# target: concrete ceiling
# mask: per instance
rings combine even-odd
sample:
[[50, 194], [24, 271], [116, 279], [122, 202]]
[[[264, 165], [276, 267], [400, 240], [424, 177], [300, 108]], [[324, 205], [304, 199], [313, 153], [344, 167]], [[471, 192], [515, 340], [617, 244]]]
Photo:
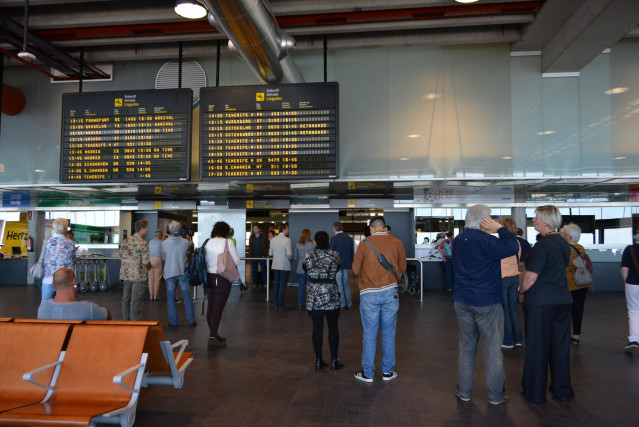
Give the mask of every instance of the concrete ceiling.
[[[601, 52], [625, 36], [639, 36], [639, 1], [633, 0], [484, 0], [464, 5], [451, 0], [271, 0], [270, 5], [281, 27], [296, 39], [298, 49], [322, 49], [322, 38], [326, 35], [329, 48], [342, 49], [354, 47], [510, 43], [513, 51], [536, 51], [542, 54], [542, 72], [577, 72]], [[227, 41], [225, 36], [209, 25], [206, 19], [191, 21], [178, 16], [173, 12], [174, 0], [30, 0], [28, 27], [31, 33], [76, 57], [83, 48], [85, 60], [93, 62], [177, 57], [177, 42], [183, 42], [184, 55], [192, 57], [215, 56], [217, 39]], [[24, 0], [0, 0], [0, 14], [22, 25], [24, 21]], [[0, 27], [0, 47], [15, 55], [20, 49], [8, 44]]]

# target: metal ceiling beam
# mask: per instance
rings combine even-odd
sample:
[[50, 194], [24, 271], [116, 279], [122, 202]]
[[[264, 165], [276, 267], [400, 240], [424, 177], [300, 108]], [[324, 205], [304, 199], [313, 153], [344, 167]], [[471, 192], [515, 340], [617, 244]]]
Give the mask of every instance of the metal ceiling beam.
[[511, 51], [541, 51], [550, 41], [553, 37], [564, 25], [567, 21], [583, 2], [583, 0], [562, 0], [560, 1], [547, 1], [540, 7], [535, 16], [534, 21], [525, 27], [522, 32], [522, 39], [512, 45]]

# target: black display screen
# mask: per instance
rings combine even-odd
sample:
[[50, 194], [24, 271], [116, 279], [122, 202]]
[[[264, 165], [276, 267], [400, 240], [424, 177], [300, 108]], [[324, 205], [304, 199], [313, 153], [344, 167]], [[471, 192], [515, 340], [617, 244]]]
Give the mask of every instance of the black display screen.
[[201, 89], [201, 128], [200, 179], [205, 180], [253, 180], [281, 178], [292, 179], [334, 178], [338, 177], [338, 83], [312, 83], [259, 86], [213, 87]]
[[71, 93], [63, 95], [63, 106], [60, 182], [65, 183], [188, 181], [190, 176], [192, 89], [168, 89], [163, 90], [140, 90], [105, 92]]

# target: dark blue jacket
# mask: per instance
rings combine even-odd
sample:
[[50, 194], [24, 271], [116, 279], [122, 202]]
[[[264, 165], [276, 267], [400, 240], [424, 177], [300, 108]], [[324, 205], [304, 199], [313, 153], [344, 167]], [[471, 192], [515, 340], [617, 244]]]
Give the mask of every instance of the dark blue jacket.
[[515, 236], [503, 227], [498, 229], [499, 239], [478, 229], [467, 229], [453, 240], [453, 245], [454, 289], [453, 297], [455, 301], [478, 307], [487, 306], [503, 302], [503, 288], [501, 274], [501, 259], [517, 254], [520, 249]]
[[354, 257], [354, 242], [352, 238], [346, 234], [342, 232], [334, 235], [330, 240], [330, 245], [328, 249], [335, 250], [339, 253], [340, 257], [340, 269], [352, 269], [352, 265]]

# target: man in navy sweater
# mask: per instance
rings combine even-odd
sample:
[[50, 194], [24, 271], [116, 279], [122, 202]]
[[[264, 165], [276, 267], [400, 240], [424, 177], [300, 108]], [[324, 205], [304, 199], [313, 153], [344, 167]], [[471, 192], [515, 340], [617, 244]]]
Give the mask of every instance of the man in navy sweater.
[[338, 251], [340, 258], [340, 269], [337, 273], [336, 278], [340, 295], [340, 308], [349, 309], [352, 305], [349, 283], [349, 270], [351, 269], [354, 256], [354, 242], [352, 238], [343, 232], [343, 225], [339, 222], [335, 222], [333, 226], [334, 235], [330, 240], [330, 245], [329, 249]]
[[[517, 254], [520, 249], [515, 236], [499, 223], [490, 218], [490, 208], [484, 205], [474, 205], [469, 208], [465, 220], [465, 230], [453, 240], [453, 265], [455, 277], [453, 296], [460, 331], [459, 346], [457, 398], [465, 403], [471, 399], [475, 358], [478, 342], [481, 336], [489, 404], [498, 405], [508, 402], [509, 398], [505, 394], [505, 378], [501, 348], [504, 330], [504, 314], [502, 306], [503, 294], [501, 274], [501, 259]], [[499, 238], [490, 235], [498, 232]]]

